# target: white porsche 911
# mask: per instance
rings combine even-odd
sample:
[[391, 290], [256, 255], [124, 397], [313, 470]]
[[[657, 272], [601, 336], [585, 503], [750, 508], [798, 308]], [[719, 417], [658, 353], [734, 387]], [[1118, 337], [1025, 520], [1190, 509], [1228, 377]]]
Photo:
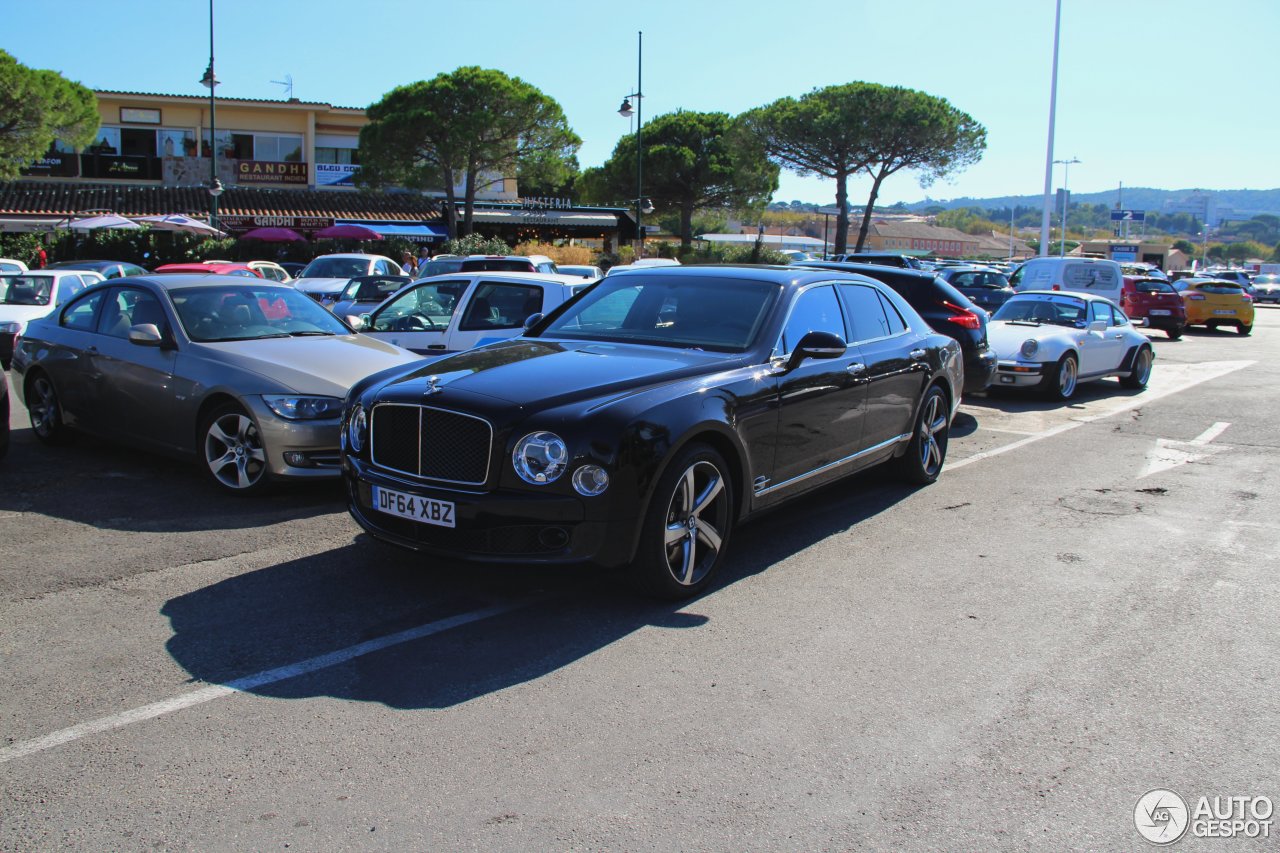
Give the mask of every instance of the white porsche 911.
[[1063, 291], [1027, 291], [1011, 297], [995, 312], [988, 326], [988, 342], [999, 358], [995, 387], [1036, 388], [1052, 400], [1066, 400], [1073, 396], [1079, 382], [1116, 376], [1125, 388], [1142, 389], [1149, 379], [1155, 354], [1149, 341], [1111, 301], [1098, 295]]

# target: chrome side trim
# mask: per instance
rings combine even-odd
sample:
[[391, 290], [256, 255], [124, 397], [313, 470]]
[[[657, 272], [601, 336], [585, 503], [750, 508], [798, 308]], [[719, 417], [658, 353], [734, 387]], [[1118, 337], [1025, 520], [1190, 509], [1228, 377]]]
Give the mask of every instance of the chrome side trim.
[[826, 464], [804, 474], [799, 475], [788, 480], [755, 492], [755, 496], [762, 496], [830, 470], [834, 468], [851, 462], [889, 447], [895, 444], [909, 441], [913, 436], [909, 433], [900, 435], [841, 459]]

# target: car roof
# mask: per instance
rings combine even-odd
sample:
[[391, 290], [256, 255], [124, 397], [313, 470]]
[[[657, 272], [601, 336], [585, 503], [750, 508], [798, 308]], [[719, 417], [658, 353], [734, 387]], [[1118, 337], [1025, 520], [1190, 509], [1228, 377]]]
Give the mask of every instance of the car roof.
[[198, 287], [225, 287], [229, 285], [252, 286], [256, 289], [267, 288], [277, 288], [283, 291], [299, 292], [292, 285], [254, 277], [223, 275], [212, 273], [179, 272], [168, 274], [152, 274], [131, 276], [108, 280], [97, 283], [93, 287], [106, 287], [132, 283], [145, 283], [162, 290], [171, 290]]
[[482, 278], [489, 280], [535, 281], [566, 284], [581, 284], [583, 280], [581, 276], [569, 274], [547, 273], [520, 271], [491, 271], [473, 270], [448, 273], [442, 273], [432, 276], [414, 279], [415, 283], [420, 281], [457, 280], [461, 278]]
[[1010, 301], [1022, 296], [1035, 295], [1042, 295], [1075, 298], [1085, 301], [1099, 301], [1111, 303], [1113, 301], [1107, 297], [1100, 294], [1068, 290], [1026, 290], [1014, 294]]
[[333, 253], [316, 256], [313, 260], [329, 258], [356, 259], [377, 259], [392, 260], [388, 257], [383, 255], [370, 253]]
[[648, 267], [622, 269], [607, 280], [613, 281], [634, 278], [732, 278], [773, 283], [786, 287], [802, 287], [810, 284], [836, 280], [883, 285], [863, 272], [864, 266], [860, 269], [828, 268], [817, 268], [804, 265], [777, 265], [723, 264], [691, 265]]
[[845, 271], [873, 277], [884, 275], [891, 275], [916, 278], [925, 281], [931, 281], [937, 277], [937, 273], [933, 271], [899, 267], [859, 263], [850, 263], [834, 261], [802, 261], [792, 265], [792, 268], [816, 268], [839, 271]]
[[58, 278], [66, 276], [76, 275], [81, 272], [97, 272], [93, 270], [69, 269], [56, 269], [44, 268], [42, 269], [30, 269], [26, 271], [8, 272], [0, 272], [0, 276], [23, 276], [23, 277], [44, 275]]

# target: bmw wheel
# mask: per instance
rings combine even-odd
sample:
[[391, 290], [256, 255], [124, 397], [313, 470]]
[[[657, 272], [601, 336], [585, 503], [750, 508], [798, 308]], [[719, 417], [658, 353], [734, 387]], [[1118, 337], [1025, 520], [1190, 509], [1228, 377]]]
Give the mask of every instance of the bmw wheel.
[[1133, 389], [1140, 389], [1146, 387], [1151, 373], [1154, 355], [1149, 346], [1142, 346], [1135, 355], [1133, 368], [1129, 374], [1120, 378], [1120, 382], [1123, 387]]
[[250, 416], [238, 404], [228, 403], [218, 407], [207, 415], [201, 425], [199, 435], [204, 470], [220, 487], [232, 493], [247, 494], [261, 490], [268, 482], [266, 456], [258, 428]]
[[1078, 374], [1078, 361], [1075, 354], [1069, 352], [1063, 356], [1055, 366], [1049, 370], [1042, 381], [1041, 387], [1047, 397], [1052, 400], [1063, 401], [1070, 399], [1074, 394], [1077, 386]]
[[899, 474], [908, 482], [918, 485], [927, 485], [936, 481], [945, 461], [949, 437], [948, 403], [945, 393], [935, 385], [928, 389], [921, 404], [911, 441], [905, 454], [897, 460]]
[[707, 586], [723, 562], [734, 520], [734, 496], [727, 465], [719, 453], [707, 445], [693, 444], [684, 448], [659, 480], [644, 521], [638, 553], [632, 568], [638, 581], [650, 594], [669, 599], [683, 599], [697, 594]]
[[71, 438], [69, 430], [63, 422], [60, 401], [51, 379], [42, 371], [33, 375], [29, 381], [26, 399], [30, 422], [34, 433], [41, 442], [48, 445], [57, 445], [64, 444]]

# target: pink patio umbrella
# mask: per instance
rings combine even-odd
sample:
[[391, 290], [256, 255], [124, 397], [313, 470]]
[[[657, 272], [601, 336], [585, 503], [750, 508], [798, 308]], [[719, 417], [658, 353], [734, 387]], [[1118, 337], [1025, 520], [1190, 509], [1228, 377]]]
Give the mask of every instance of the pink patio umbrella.
[[292, 229], [280, 227], [264, 227], [251, 230], [241, 235], [239, 239], [254, 239], [266, 242], [305, 242], [306, 238]]
[[366, 226], [355, 224], [336, 224], [315, 232], [314, 237], [321, 238], [368, 240], [375, 240], [380, 241], [384, 239], [383, 235]]

